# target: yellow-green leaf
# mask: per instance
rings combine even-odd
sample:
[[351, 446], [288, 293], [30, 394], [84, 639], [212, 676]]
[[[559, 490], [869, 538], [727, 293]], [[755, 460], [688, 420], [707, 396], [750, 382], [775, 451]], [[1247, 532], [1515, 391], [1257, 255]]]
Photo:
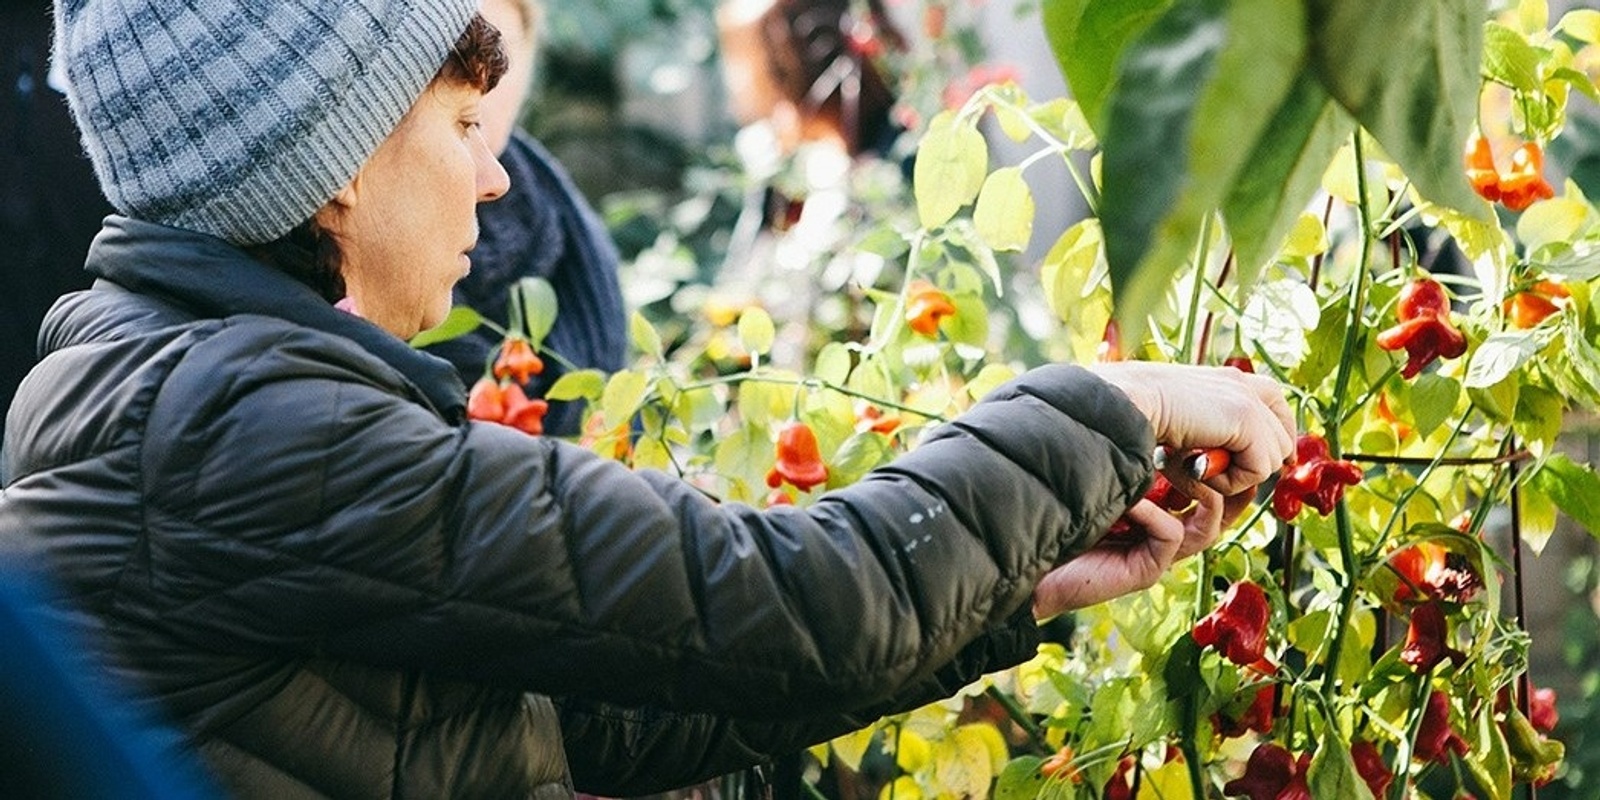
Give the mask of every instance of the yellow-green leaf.
[[1586, 9], [1579, 9], [1567, 12], [1556, 26], [1556, 31], [1566, 34], [1580, 41], [1591, 44], [1600, 43], [1600, 10]]
[[419, 333], [408, 341], [413, 348], [421, 348], [460, 337], [474, 331], [483, 321], [482, 316], [472, 308], [465, 306], [453, 306], [445, 318], [439, 325]]
[[913, 170], [914, 194], [921, 226], [927, 229], [936, 228], [948, 221], [963, 207], [973, 200], [982, 186], [987, 171], [988, 157], [986, 142], [976, 128], [974, 121], [958, 118], [954, 112], [944, 111], [934, 117], [918, 147]]
[[649, 385], [649, 379], [645, 374], [635, 371], [621, 371], [612, 376], [603, 390], [601, 404], [602, 412], [608, 425], [621, 425], [631, 418], [640, 405]]
[[1517, 221], [1516, 235], [1530, 254], [1548, 244], [1574, 240], [1590, 223], [1591, 210], [1588, 205], [1581, 201], [1560, 197], [1536, 203], [1527, 209]]
[[655, 328], [643, 314], [635, 310], [630, 317], [630, 337], [635, 347], [644, 354], [660, 358], [662, 354], [662, 340]]
[[1019, 251], [1025, 248], [1030, 240], [1035, 214], [1035, 204], [1031, 191], [1018, 167], [1004, 167], [993, 172], [983, 183], [973, 214], [973, 221], [979, 236], [987, 246], [998, 251], [1012, 250]]
[[545, 399], [553, 401], [565, 401], [581, 399], [594, 401], [601, 398], [606, 384], [606, 378], [600, 370], [586, 369], [566, 373], [560, 376], [545, 393]]
[[741, 314], [738, 325], [739, 339], [746, 350], [752, 354], [766, 353], [770, 351], [775, 337], [775, 328], [771, 316], [761, 307], [749, 307]]
[[841, 761], [852, 769], [859, 771], [862, 760], [876, 730], [869, 727], [834, 739], [831, 743], [833, 752]]

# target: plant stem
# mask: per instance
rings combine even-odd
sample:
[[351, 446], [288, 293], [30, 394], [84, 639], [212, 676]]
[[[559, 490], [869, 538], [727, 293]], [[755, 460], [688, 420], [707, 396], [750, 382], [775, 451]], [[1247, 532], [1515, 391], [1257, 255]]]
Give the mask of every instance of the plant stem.
[[1020, 705], [1010, 695], [991, 685], [985, 689], [985, 694], [1002, 707], [1010, 718], [1027, 734], [1031, 742], [1041, 752], [1048, 755], [1051, 751], [1045, 739], [1044, 731]]
[[[1372, 240], [1370, 235], [1371, 213], [1367, 200], [1367, 186], [1361, 130], [1358, 126], [1353, 137], [1354, 159], [1357, 172], [1358, 220], [1361, 236], [1359, 257], [1350, 286], [1348, 315], [1341, 359], [1336, 375], [1331, 404], [1327, 410], [1325, 433], [1331, 459], [1341, 459], [1340, 424], [1344, 417], [1344, 404], [1362, 331], [1360, 325], [1365, 298], [1364, 293]], [[1357, 559], [1354, 550], [1353, 533], [1346, 501], [1341, 497], [1335, 508], [1335, 522], [1343, 573], [1339, 619], [1327, 659], [1322, 690], [1325, 705], [1332, 707], [1332, 699], [1338, 683], [1338, 669], [1347, 631], [1355, 607]]]

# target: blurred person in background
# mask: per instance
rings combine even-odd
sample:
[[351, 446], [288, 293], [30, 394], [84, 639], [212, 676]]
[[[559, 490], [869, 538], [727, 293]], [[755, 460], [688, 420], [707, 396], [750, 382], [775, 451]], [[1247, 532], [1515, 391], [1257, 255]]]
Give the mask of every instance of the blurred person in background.
[[[506, 76], [485, 96], [482, 107], [484, 135], [510, 177], [510, 188], [500, 200], [478, 206], [480, 237], [472, 255], [472, 271], [455, 286], [455, 302], [472, 308], [502, 326], [507, 325], [509, 292], [519, 279], [542, 277], [553, 286], [558, 304], [557, 319], [541, 346], [561, 358], [544, 358], [545, 368], [525, 386], [528, 396], [539, 397], [571, 366], [610, 373], [623, 368], [626, 351], [626, 318], [618, 277], [619, 255], [603, 223], [559, 163], [518, 125], [534, 76], [541, 7], [539, 0], [484, 0], [482, 15], [501, 31], [508, 62]], [[468, 386], [484, 375], [502, 340], [497, 332], [482, 326], [471, 334], [428, 347], [431, 352], [452, 361]], [[546, 434], [569, 436], [579, 433], [583, 403], [554, 401], [543, 420]]]

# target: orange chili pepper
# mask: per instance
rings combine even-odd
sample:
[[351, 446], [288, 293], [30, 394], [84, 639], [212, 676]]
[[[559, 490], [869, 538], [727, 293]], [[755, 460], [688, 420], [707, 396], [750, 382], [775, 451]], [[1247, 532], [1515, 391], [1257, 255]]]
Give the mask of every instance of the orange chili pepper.
[[1500, 179], [1495, 165], [1492, 151], [1488, 140], [1480, 134], [1474, 134], [1468, 141], [1464, 155], [1466, 176], [1475, 191], [1482, 197], [1490, 202], [1498, 201], [1501, 197]]
[[1542, 173], [1543, 161], [1540, 146], [1534, 142], [1526, 142], [1513, 152], [1511, 169], [1499, 182], [1502, 203], [1510, 210], [1522, 211], [1538, 199], [1547, 199], [1554, 196], [1554, 190], [1544, 179]]
[[812, 487], [827, 482], [828, 470], [821, 457], [820, 448], [814, 433], [804, 422], [792, 421], [783, 426], [779, 432], [776, 463], [765, 478], [769, 488], [777, 488], [786, 481], [801, 491], [809, 491]]
[[469, 393], [467, 407], [467, 415], [469, 419], [493, 422], [499, 422], [505, 415], [505, 400], [501, 385], [494, 379], [486, 377], [476, 382]]
[[936, 336], [942, 319], [955, 314], [957, 310], [946, 293], [926, 281], [916, 280], [910, 285], [905, 317], [908, 326], [917, 333], [930, 338]]
[[496, 378], [512, 380], [518, 384], [526, 384], [531, 377], [541, 373], [544, 368], [543, 362], [533, 350], [531, 343], [521, 338], [512, 338], [505, 341], [493, 365], [492, 372]]

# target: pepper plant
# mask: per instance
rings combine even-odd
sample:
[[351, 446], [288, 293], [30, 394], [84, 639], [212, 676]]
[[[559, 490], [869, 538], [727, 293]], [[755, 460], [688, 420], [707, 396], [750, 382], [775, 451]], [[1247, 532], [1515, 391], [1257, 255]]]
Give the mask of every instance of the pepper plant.
[[[886, 462], [1026, 365], [995, 349], [990, 309], [1017, 302], [1008, 269], [1028, 270], [1058, 322], [1038, 352], [1225, 365], [1274, 375], [1286, 385], [1302, 429], [1294, 458], [1215, 548], [1179, 564], [1152, 589], [1075, 613], [1071, 634], [1044, 646], [1034, 661], [984, 680], [952, 700], [891, 718], [814, 750], [820, 762], [856, 769], [870, 754], [895, 765], [879, 797], [1247, 798], [1508, 797], [1562, 776], [1552, 699], [1531, 683], [1520, 584], [1524, 549], [1541, 547], [1560, 511], [1600, 535], [1600, 478], [1553, 448], [1567, 414], [1600, 407], [1600, 211], [1575, 184], [1547, 181], [1541, 153], [1561, 132], [1574, 93], [1600, 101], [1600, 12], [1581, 8], [1552, 20], [1543, 0], [1494, 7], [1468, 0], [1045, 0], [1040, 14], [1075, 99], [1032, 100], [1014, 83], [987, 86], [926, 121], [912, 170], [915, 213], [876, 254], [897, 263], [880, 284], [851, 287], [872, 317], [863, 336], [822, 344], [799, 370], [768, 364], [776, 324], [764, 309], [749, 306], [668, 343], [641, 315], [631, 325], [640, 363], [616, 375], [571, 371], [546, 397], [590, 403], [584, 445], [640, 468], [671, 470], [723, 502], [802, 505]], [[1039, 265], [1016, 264], [1033, 231], [1029, 165], [1061, 157], [1070, 168], [1093, 214], [1062, 233]], [[993, 164], [980, 124], [1037, 149], [1018, 164]], [[1504, 517], [1511, 534], [1501, 548], [1484, 535]], [[543, 292], [531, 318], [555, 314]]]

